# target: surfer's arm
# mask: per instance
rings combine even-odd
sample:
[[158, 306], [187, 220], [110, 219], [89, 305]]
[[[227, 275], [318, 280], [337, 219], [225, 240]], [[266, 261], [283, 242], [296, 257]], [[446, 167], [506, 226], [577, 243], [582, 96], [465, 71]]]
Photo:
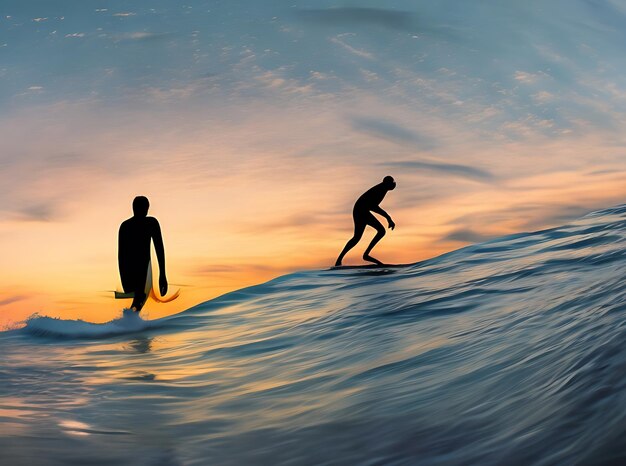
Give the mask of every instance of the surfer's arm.
[[380, 215], [387, 219], [389, 226], [392, 230], [395, 228], [395, 223], [392, 219], [390, 215], [379, 206], [376, 206], [371, 209], [371, 211]]
[[152, 237], [159, 266], [159, 290], [163, 296], [167, 293], [168, 285], [166, 276], [165, 265], [165, 255], [163, 241], [160, 226], [157, 220], [155, 218], [154, 221]]
[[123, 231], [124, 229], [124, 224], [122, 224], [119, 229], [118, 236], [118, 266], [121, 274], [123, 264], [126, 259], [125, 256], [125, 236]]

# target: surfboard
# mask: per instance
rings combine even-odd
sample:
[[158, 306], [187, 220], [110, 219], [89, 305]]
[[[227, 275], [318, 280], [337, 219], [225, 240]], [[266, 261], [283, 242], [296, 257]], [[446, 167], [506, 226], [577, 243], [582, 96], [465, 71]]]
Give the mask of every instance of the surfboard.
[[367, 270], [376, 269], [402, 268], [413, 264], [385, 264], [381, 265], [375, 264], [364, 264], [362, 265], [352, 265], [332, 266], [327, 270], [356, 270], [363, 269]]
[[[152, 276], [152, 269], [151, 262], [149, 262], [146, 280], [146, 284], [144, 290], [147, 296], [151, 298], [155, 301], [159, 303], [168, 303], [174, 300], [179, 297], [180, 293], [180, 289], [176, 290], [173, 294], [167, 297], [162, 297], [159, 292], [154, 290], [154, 286]], [[134, 298], [134, 292], [130, 292], [126, 293], [124, 292], [114, 291], [115, 299], [130, 299]]]
[[149, 295], [153, 300], [159, 303], [168, 303], [178, 298], [180, 294], [180, 289], [176, 290], [173, 294], [167, 297], [163, 297], [158, 295], [160, 294], [153, 289], [151, 289]]

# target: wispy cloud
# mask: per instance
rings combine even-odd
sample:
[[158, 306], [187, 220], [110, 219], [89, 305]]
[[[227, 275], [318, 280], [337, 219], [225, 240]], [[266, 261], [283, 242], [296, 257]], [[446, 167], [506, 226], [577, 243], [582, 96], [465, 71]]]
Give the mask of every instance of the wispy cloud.
[[356, 25], [375, 26], [398, 30], [409, 30], [414, 27], [414, 14], [410, 12], [379, 8], [351, 7], [333, 7], [335, 8], [317, 9], [302, 9], [297, 11], [298, 18], [305, 20], [328, 25]]
[[264, 264], [247, 263], [243, 264], [215, 264], [193, 268], [190, 272], [191, 275], [200, 276], [223, 274], [247, 273], [254, 272], [262, 272], [283, 273], [289, 270], [292, 270], [292, 267], [282, 267]]
[[517, 70], [514, 75], [514, 79], [519, 82], [525, 84], [533, 84], [537, 82], [542, 76], [545, 76], [545, 73], [533, 73]]
[[387, 119], [366, 117], [353, 117], [351, 121], [353, 129], [372, 136], [398, 144], [407, 145], [419, 150], [428, 151], [435, 149], [437, 145], [436, 141], [431, 137], [420, 134], [413, 130], [410, 130], [398, 124]]
[[11, 304], [20, 301], [24, 300], [28, 298], [28, 296], [24, 295], [14, 295], [1, 299], [0, 300], [0, 306], [3, 306]]
[[266, 221], [257, 218], [252, 221], [240, 222], [241, 226], [238, 231], [245, 234], [258, 235], [260, 231], [275, 234], [292, 232], [304, 237], [306, 236], [306, 232], [310, 230], [313, 235], [317, 235], [321, 231], [332, 230], [340, 228], [341, 220], [349, 217], [349, 208], [342, 208], [330, 206], [327, 211], [306, 211]]
[[387, 168], [407, 170], [432, 172], [444, 175], [459, 177], [475, 181], [486, 182], [496, 181], [496, 177], [488, 171], [465, 165], [437, 162], [410, 160], [404, 161], [392, 161], [379, 164]]
[[[496, 209], [482, 211], [460, 216], [451, 220], [449, 225], [463, 225], [459, 229], [452, 232], [474, 232], [479, 230], [482, 225], [502, 225], [515, 219], [515, 231], [532, 231], [560, 225], [579, 218], [592, 211], [610, 204], [611, 202], [606, 203], [598, 202], [590, 202], [586, 204], [554, 204], [547, 200], [540, 203], [524, 203], [514, 204], [505, 209]], [[471, 235], [465, 237], [470, 240]], [[488, 238], [481, 239], [475, 238], [481, 241]]]
[[362, 49], [355, 48], [347, 43], [343, 38], [339, 37], [334, 37], [330, 41], [340, 46], [352, 54], [366, 59], [373, 60], [375, 55]]
[[14, 211], [15, 220], [30, 222], [48, 222], [54, 220], [57, 214], [55, 206], [50, 203], [37, 203], [39, 204], [28, 205], [18, 209], [19, 210]]
[[523, 228], [527, 230], [534, 230], [551, 226], [561, 225], [581, 217], [594, 209], [592, 207], [579, 205], [546, 205], [540, 207], [534, 206], [533, 216], [523, 224]]
[[458, 229], [453, 231], [441, 238], [444, 241], [453, 241], [467, 243], [477, 243], [485, 241], [493, 237], [471, 229]]
[[624, 169], [602, 169], [600, 170], [595, 170], [588, 173], [588, 175], [593, 176], [598, 176], [602, 175], [611, 174], [621, 173], [625, 171]]
[[137, 31], [133, 32], [128, 32], [117, 34], [111, 36], [114, 40], [119, 41], [148, 41], [162, 39], [172, 36], [172, 33], [162, 33], [143, 31]]

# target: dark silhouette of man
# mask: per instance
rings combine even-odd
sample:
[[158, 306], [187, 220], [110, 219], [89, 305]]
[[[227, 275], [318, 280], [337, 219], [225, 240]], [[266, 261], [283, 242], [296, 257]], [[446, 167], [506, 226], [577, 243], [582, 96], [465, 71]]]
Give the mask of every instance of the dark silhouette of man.
[[335, 266], [341, 266], [344, 257], [360, 240], [367, 225], [376, 229], [377, 233], [363, 254], [363, 259], [370, 262], [380, 265], [384, 265], [382, 262], [370, 256], [370, 252], [385, 234], [385, 228], [372, 213], [373, 212], [385, 217], [388, 222], [389, 228], [394, 229], [395, 225], [392, 219], [379, 205], [381, 203], [388, 191], [395, 189], [396, 183], [392, 176], [386, 176], [381, 183], [376, 185], [368, 190], [358, 198], [353, 208], [354, 230], [353, 236], [347, 243], [337, 259]]
[[139, 313], [147, 300], [146, 284], [151, 255], [150, 249], [151, 241], [153, 241], [159, 266], [159, 291], [163, 297], [167, 292], [168, 286], [165, 270], [165, 255], [160, 226], [156, 218], [147, 216], [149, 208], [149, 200], [143, 196], [138, 196], [132, 201], [134, 216], [124, 221], [120, 226], [118, 241], [118, 264], [123, 288], [126, 293], [133, 292], [134, 298], [130, 308]]

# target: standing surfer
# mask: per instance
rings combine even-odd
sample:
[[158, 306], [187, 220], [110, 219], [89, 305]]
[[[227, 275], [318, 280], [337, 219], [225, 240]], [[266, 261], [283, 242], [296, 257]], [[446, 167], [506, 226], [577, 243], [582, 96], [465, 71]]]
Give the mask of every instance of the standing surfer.
[[380, 261], [370, 256], [371, 250], [382, 238], [386, 234], [385, 229], [372, 213], [373, 212], [385, 217], [388, 222], [389, 228], [393, 230], [395, 225], [392, 219], [379, 205], [381, 203], [388, 191], [395, 189], [396, 183], [392, 176], [386, 176], [381, 183], [376, 185], [368, 190], [358, 198], [353, 208], [354, 230], [353, 236], [347, 243], [337, 259], [335, 266], [341, 266], [345, 254], [355, 246], [360, 240], [367, 225], [376, 229], [377, 233], [363, 254], [363, 259], [379, 265], [384, 265]]
[[120, 226], [118, 244], [118, 264], [123, 288], [126, 293], [134, 292], [134, 298], [130, 308], [137, 312], [141, 311], [150, 290], [147, 285], [151, 254], [150, 249], [151, 240], [153, 241], [159, 266], [159, 291], [163, 297], [167, 292], [168, 286], [165, 270], [165, 255], [160, 226], [156, 218], [147, 216], [149, 208], [149, 200], [143, 196], [136, 196], [132, 204], [134, 216], [124, 221]]

